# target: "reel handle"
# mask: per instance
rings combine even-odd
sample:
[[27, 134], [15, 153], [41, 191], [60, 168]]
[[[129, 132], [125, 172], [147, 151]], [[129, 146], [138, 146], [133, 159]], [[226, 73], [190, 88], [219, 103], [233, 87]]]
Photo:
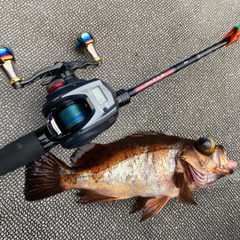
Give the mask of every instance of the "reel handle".
[[78, 36], [75, 41], [76, 46], [80, 51], [85, 52], [91, 57], [93, 62], [100, 62], [101, 60], [101, 58], [97, 53], [95, 49], [94, 44], [95, 41], [91, 33], [87, 32], [85, 32]]
[[22, 78], [20, 77], [18, 72], [16, 68], [15, 67], [15, 58], [13, 53], [11, 49], [7, 47], [1, 46], [0, 47], [0, 67], [5, 75], [6, 75], [7, 79], [9, 79], [9, 84], [15, 88], [18, 88], [19, 84], [22, 80]]
[[77, 69], [82, 68], [93, 68], [98, 66], [101, 62], [101, 57], [97, 53], [94, 46], [95, 41], [93, 37], [89, 32], [85, 32], [78, 36], [75, 41], [76, 46], [80, 51], [85, 52], [92, 58], [92, 62], [81, 61], [65, 62], [56, 62], [53, 66], [45, 68], [40, 71], [36, 73], [29, 79], [23, 81], [18, 72], [15, 66], [15, 58], [13, 53], [10, 48], [4, 46], [0, 46], [0, 68], [6, 76], [9, 81], [9, 83], [13, 88], [18, 89], [33, 82], [34, 81], [44, 77], [49, 77], [53, 76], [57, 73], [64, 68], [67, 72], [67, 74], [71, 73]]

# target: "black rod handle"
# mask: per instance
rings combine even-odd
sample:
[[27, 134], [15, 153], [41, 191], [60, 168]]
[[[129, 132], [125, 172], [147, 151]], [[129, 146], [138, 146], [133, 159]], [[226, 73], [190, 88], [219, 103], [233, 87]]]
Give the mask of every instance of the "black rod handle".
[[47, 152], [53, 147], [60, 143], [52, 138], [46, 126], [44, 126], [33, 132], [27, 134], [27, 135], [23, 136], [11, 143], [3, 147], [0, 151], [0, 176], [12, 171], [16, 170], [16, 169], [25, 165], [35, 160], [43, 155]]
[[3, 175], [27, 164], [35, 160], [39, 157], [43, 155], [45, 152], [34, 131], [20, 138], [0, 149], [0, 175]]

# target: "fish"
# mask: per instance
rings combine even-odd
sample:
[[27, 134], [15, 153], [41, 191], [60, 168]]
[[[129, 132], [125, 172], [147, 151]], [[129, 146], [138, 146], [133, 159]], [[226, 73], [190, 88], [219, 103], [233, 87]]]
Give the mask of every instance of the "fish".
[[199, 190], [199, 189], [211, 186], [220, 178], [232, 173], [237, 167], [237, 162], [228, 159], [225, 148], [221, 145], [217, 145], [213, 137], [201, 137], [196, 140], [187, 139], [175, 136], [171, 136], [156, 132], [145, 132], [131, 135], [111, 143], [105, 144], [90, 143], [76, 150], [71, 157], [72, 168], [51, 153], [46, 154], [35, 161], [28, 164], [26, 168], [25, 197], [27, 201], [34, 201], [46, 198], [70, 189], [80, 189], [80, 202], [84, 204], [102, 202], [111, 202], [131, 198], [135, 198], [136, 200], [131, 213], [143, 210], [141, 221], [149, 219], [161, 211], [170, 199], [177, 197], [179, 201], [184, 204], [197, 204], [191, 193]]

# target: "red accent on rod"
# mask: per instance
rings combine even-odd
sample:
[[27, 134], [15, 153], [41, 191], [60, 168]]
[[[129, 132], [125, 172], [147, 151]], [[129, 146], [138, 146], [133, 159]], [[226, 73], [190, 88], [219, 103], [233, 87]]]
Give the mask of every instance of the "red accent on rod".
[[136, 92], [139, 92], [143, 90], [153, 84], [160, 81], [166, 77], [174, 73], [175, 71], [173, 67], [172, 69], [170, 69], [163, 73], [154, 77], [145, 83], [142, 84], [135, 88]]

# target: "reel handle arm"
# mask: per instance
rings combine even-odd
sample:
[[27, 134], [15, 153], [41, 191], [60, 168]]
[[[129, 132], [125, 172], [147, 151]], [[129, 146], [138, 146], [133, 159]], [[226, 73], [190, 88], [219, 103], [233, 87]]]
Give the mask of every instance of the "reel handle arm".
[[21, 88], [32, 83], [37, 80], [38, 80], [42, 78], [50, 77], [41, 83], [42, 86], [46, 85], [49, 83], [49, 79], [51, 79], [51, 77], [59, 77], [64, 78], [70, 75], [74, 75], [74, 71], [78, 69], [89, 68], [94, 68], [98, 66], [99, 66], [100, 62], [93, 62], [95, 63], [84, 61], [74, 61], [70, 62], [58, 62], [54, 64], [54, 65], [41, 70], [28, 79], [13, 83], [13, 87], [16, 89]]

